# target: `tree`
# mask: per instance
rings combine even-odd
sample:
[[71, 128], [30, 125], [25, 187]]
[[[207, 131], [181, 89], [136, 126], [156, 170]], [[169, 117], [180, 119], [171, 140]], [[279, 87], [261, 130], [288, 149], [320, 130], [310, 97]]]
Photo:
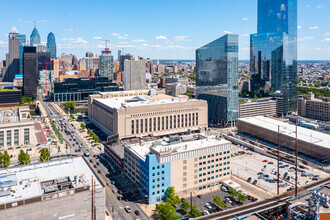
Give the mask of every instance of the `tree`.
[[81, 129], [86, 129], [86, 125], [83, 123], [80, 124]]
[[246, 195], [242, 193], [238, 195], [238, 200], [242, 203], [246, 201], [247, 199]]
[[44, 148], [41, 150], [40, 159], [41, 162], [50, 160], [50, 153], [48, 148]]
[[73, 101], [66, 101], [65, 104], [65, 108], [68, 108], [66, 109], [70, 108], [70, 110], [74, 110], [76, 106], [76, 103]]
[[163, 204], [158, 204], [155, 210], [155, 212], [157, 215], [159, 217], [164, 220], [174, 220], [179, 218], [182, 216], [179, 216], [175, 215], [175, 209], [171, 204], [167, 203]]
[[168, 187], [165, 193], [165, 199], [166, 203], [168, 203], [172, 205], [179, 204], [181, 201], [178, 195], [175, 194], [175, 190], [174, 187]]
[[237, 197], [238, 195], [238, 193], [236, 189], [232, 188], [230, 188], [228, 193], [230, 193], [228, 194], [234, 197]]
[[29, 164], [30, 164], [31, 160], [30, 161], [30, 156], [27, 151], [25, 152], [21, 149], [18, 157], [19, 163], [20, 165]]
[[192, 206], [192, 217], [195, 218], [201, 216], [202, 214], [197, 208], [196, 206]]
[[189, 210], [190, 206], [190, 205], [187, 201], [183, 199], [181, 204], [180, 207], [184, 210], [185, 214], [187, 214]]
[[36, 100], [30, 97], [22, 96], [21, 101], [22, 104], [29, 103], [31, 103], [35, 101]]
[[7, 151], [6, 150], [2, 157], [2, 166], [4, 167], [8, 167], [10, 164], [10, 159], [11, 159]]

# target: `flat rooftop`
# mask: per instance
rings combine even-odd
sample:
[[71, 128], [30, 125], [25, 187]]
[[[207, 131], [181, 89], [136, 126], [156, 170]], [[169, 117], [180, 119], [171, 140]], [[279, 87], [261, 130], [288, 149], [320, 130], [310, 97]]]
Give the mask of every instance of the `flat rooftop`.
[[90, 186], [92, 175], [96, 184], [96, 188], [101, 188], [102, 186], [82, 157], [73, 158], [67, 159], [22, 166], [0, 170], [0, 204], [8, 203], [26, 199], [36, 197], [50, 193], [61, 192], [61, 190], [72, 189], [85, 186]]
[[130, 107], [146, 106], [155, 105], [165, 104], [178, 103], [183, 103], [200, 101], [201, 100], [193, 99], [189, 99], [182, 97], [174, 97], [162, 94], [157, 94], [159, 95], [151, 96], [132, 96], [128, 97], [108, 98], [97, 98], [93, 101], [97, 101], [105, 105], [114, 109], [120, 109]]
[[[169, 142], [169, 139], [161, 139], [153, 141], [136, 143], [137, 144], [132, 144], [128, 146], [129, 149], [142, 159], [145, 160], [146, 155], [150, 152], [150, 148], [159, 153], [169, 152], [176, 153], [186, 152], [198, 149], [206, 148], [218, 145], [231, 144], [231, 143], [223, 138], [221, 139], [217, 139], [216, 136], [192, 135], [187, 136], [180, 136], [182, 137], [181, 141]], [[203, 139], [194, 139], [199, 136]], [[188, 141], [183, 141], [186, 139]]]
[[18, 112], [18, 108], [17, 110], [6, 110], [0, 109], [0, 123], [8, 123], [19, 122]]
[[[256, 116], [254, 117], [240, 118], [236, 120], [238, 120], [252, 124], [256, 125], [263, 128], [274, 132], [278, 132], [278, 126], [280, 126], [280, 133], [283, 135], [289, 136], [295, 139], [295, 136], [296, 126], [294, 125], [277, 120], [270, 118], [262, 116]], [[299, 126], [298, 125], [297, 131], [298, 129], [298, 133], [297, 138], [302, 141], [316, 145], [318, 145], [325, 148], [330, 148], [330, 135], [329, 135], [319, 132], [306, 128]]]

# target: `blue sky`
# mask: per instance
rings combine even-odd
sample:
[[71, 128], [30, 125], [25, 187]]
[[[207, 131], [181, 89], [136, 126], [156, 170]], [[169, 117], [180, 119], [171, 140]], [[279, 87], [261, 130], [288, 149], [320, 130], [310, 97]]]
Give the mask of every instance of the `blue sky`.
[[[22, 33], [29, 37], [34, 26], [34, 21], [37, 21], [37, 27], [41, 36], [41, 40], [45, 42], [49, 32], [53, 32], [57, 40], [58, 48], [58, 56], [62, 53], [72, 53], [82, 58], [87, 50], [100, 55], [104, 43], [99, 38], [110, 40], [110, 47], [116, 59], [118, 48], [131, 53], [135, 56], [149, 57], [155, 59], [195, 59], [195, 49], [229, 32], [240, 35], [240, 51], [239, 55], [240, 59], [249, 59], [249, 34], [255, 33], [257, 28], [257, 0], [122, 0], [58, 0], [54, 1], [38, 0], [1, 0], [0, 27], [0, 59], [5, 59], [5, 54], [8, 50], [8, 42], [7, 35], [14, 25]], [[330, 0], [298, 0], [298, 60], [315, 59], [330, 60]]]

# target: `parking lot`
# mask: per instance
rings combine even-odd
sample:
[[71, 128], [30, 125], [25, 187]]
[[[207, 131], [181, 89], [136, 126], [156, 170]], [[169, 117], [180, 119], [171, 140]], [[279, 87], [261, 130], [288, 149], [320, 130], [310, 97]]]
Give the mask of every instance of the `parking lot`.
[[[246, 181], [266, 190], [271, 193], [276, 194], [277, 192], [277, 161], [273, 158], [250, 151], [245, 148], [240, 147], [236, 145], [232, 144], [232, 151], [233, 157], [231, 158], [232, 170], [232, 175], [236, 176]], [[295, 181], [295, 173], [294, 164], [290, 164], [281, 160], [280, 167], [280, 193], [283, 193], [291, 189], [293, 189], [293, 185]], [[324, 178], [327, 174], [320, 170], [303, 165], [298, 167], [298, 186], [305, 186], [316, 180]], [[237, 152], [246, 152], [236, 156]]]

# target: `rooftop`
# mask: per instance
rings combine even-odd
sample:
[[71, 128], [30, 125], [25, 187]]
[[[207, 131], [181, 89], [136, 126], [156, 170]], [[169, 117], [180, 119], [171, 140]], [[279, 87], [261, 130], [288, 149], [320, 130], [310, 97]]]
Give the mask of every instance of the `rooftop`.
[[168, 138], [159, 139], [155, 141], [143, 142], [138, 143], [129, 145], [128, 148], [142, 159], [144, 160], [146, 156], [150, 151], [152, 149], [158, 153], [162, 153], [166, 152], [177, 153], [190, 151], [209, 147], [217, 145], [230, 144], [230, 142], [224, 139], [220, 139], [215, 136], [207, 136], [204, 134], [200, 134], [198, 135], [192, 135], [182, 136], [174, 135], [172, 141]]
[[63, 190], [92, 185], [91, 184], [92, 175], [96, 182], [96, 188], [102, 187], [93, 173], [82, 157], [73, 158], [53, 161], [5, 169], [0, 170], [0, 204], [2, 204], [35, 197]]
[[[6, 108], [0, 109], [0, 124], [8, 123], [12, 123], [19, 122], [23, 120], [30, 120], [30, 118], [29, 107], [25, 106], [17, 108]], [[24, 112], [24, 116], [23, 114]]]
[[[295, 138], [295, 133], [296, 127], [295, 125], [286, 123], [281, 121], [266, 117], [260, 116], [254, 116], [256, 117], [239, 118], [238, 120], [242, 121], [259, 126], [260, 127], [270, 130], [274, 132], [278, 132], [278, 126], [280, 126], [280, 133], [283, 135], [289, 136], [293, 138]], [[302, 141], [313, 144], [321, 146], [325, 148], [330, 148], [330, 135], [329, 135], [309, 129], [298, 126], [297, 131], [298, 129], [298, 133], [297, 138]]]

